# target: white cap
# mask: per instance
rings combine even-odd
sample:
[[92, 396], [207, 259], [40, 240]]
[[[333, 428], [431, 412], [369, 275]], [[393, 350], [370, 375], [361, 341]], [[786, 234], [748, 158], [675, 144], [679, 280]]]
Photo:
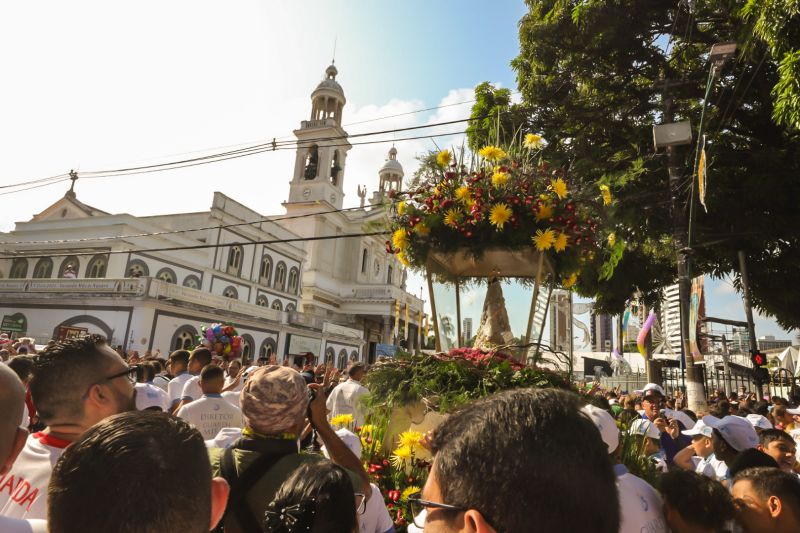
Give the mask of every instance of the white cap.
[[639, 391], [634, 391], [640, 394], [644, 397], [648, 395], [649, 392], [657, 392], [663, 397], [667, 397], [665, 390], [659, 385], [655, 383], [647, 383], [643, 389]]
[[786, 412], [793, 415], [800, 415], [800, 407], [796, 408], [788, 408], [787, 407]]
[[164, 411], [164, 400], [162, 395], [157, 391], [161, 390], [154, 386], [149, 386], [145, 383], [135, 383], [135, 390], [136, 393], [135, 397], [136, 409], [142, 411], [154, 407], [158, 407], [160, 411]]
[[693, 437], [697, 435], [700, 435], [711, 438], [713, 433], [713, 428], [712, 428], [704, 423], [703, 420], [698, 420], [691, 429], [681, 431], [682, 434]]
[[660, 432], [653, 422], [647, 419], [640, 418], [633, 421], [630, 426], [628, 432], [633, 435], [634, 434], [643, 435], [650, 438], [659, 439], [660, 437]]
[[[340, 428], [335, 432], [343, 442], [357, 457], [361, 457], [362, 451], [362, 445], [359, 437], [351, 431], [345, 428]], [[321, 449], [324, 456], [330, 459], [328, 452], [324, 445]]]
[[753, 426], [754, 428], [767, 429], [773, 429], [773, 425], [767, 418], [762, 415], [753, 413], [755, 414], [747, 414], [746, 418]]
[[681, 422], [685, 428], [690, 428], [695, 425], [695, 421], [690, 418], [689, 415], [681, 411], [680, 411], [667, 408], [663, 410], [665, 415], [668, 419], [675, 419]]
[[728, 415], [721, 419], [710, 415], [705, 415], [702, 420], [705, 424], [717, 430], [728, 444], [738, 452], [755, 447], [759, 444], [758, 436], [750, 422], [745, 418], [733, 415]]
[[603, 441], [607, 446], [609, 454], [615, 451], [619, 445], [619, 430], [612, 416], [606, 411], [593, 405], [587, 404], [580, 410], [588, 416], [600, 432], [601, 437]]

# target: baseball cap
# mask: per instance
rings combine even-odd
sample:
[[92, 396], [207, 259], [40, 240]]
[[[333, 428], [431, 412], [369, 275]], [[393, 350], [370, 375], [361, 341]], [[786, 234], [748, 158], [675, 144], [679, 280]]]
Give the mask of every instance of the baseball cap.
[[612, 416], [607, 411], [590, 404], [586, 404], [581, 410], [592, 421], [599, 431], [602, 439], [608, 449], [609, 454], [615, 451], [619, 445], [619, 430]]
[[754, 428], [767, 429], [773, 429], [773, 425], [765, 416], [758, 414], [754, 413], [746, 415], [746, 419], [752, 424]]
[[733, 415], [728, 415], [721, 419], [711, 415], [707, 415], [701, 420], [707, 425], [717, 430], [728, 444], [737, 451], [740, 452], [750, 448], [755, 448], [759, 442], [758, 436], [750, 422], [745, 418]]
[[650, 438], [659, 439], [660, 437], [660, 432], [653, 422], [647, 419], [636, 419], [631, 424], [628, 433], [632, 435], [636, 434], [645, 436]]
[[240, 406], [247, 426], [260, 433], [269, 435], [282, 433], [294, 430], [304, 419], [309, 401], [308, 388], [300, 373], [289, 367], [273, 365], [259, 368], [251, 374], [240, 394]]
[[647, 383], [643, 389], [639, 391], [634, 391], [640, 394], [644, 397], [646, 397], [654, 393], [659, 393], [662, 397], [666, 397], [666, 393], [664, 389], [659, 385], [655, 383]]
[[697, 435], [700, 435], [711, 438], [713, 433], [713, 428], [712, 428], [704, 423], [703, 420], [698, 420], [691, 429], [681, 431], [682, 434], [693, 437]]
[[798, 408], [788, 408], [787, 407], [786, 412], [793, 415], [800, 415], [800, 407], [796, 407]]
[[665, 408], [664, 411], [664, 415], [669, 419], [675, 419], [682, 423], [685, 428], [690, 428], [695, 425], [695, 421], [690, 418], [688, 414], [687, 414], [682, 411]]
[[[345, 428], [340, 428], [335, 432], [351, 452], [357, 457], [361, 457], [362, 449], [361, 439], [353, 432]], [[330, 459], [330, 457], [326, 447], [322, 445], [321, 451], [326, 458]]]

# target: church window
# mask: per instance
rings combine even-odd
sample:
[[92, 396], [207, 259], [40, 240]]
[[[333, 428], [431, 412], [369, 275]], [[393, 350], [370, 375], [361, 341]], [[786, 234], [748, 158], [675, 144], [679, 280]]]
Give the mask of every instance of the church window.
[[365, 274], [366, 273], [368, 258], [368, 253], [367, 249], [363, 249], [362, 254], [361, 268], [361, 272]]
[[189, 275], [184, 279], [183, 286], [194, 289], [200, 289], [200, 279], [193, 275]]
[[172, 284], [176, 283], [177, 278], [175, 272], [168, 268], [163, 268], [156, 274], [156, 278], [167, 283], [172, 283]]
[[261, 262], [259, 275], [259, 279], [260, 283], [265, 285], [269, 285], [272, 272], [272, 264], [273, 266], [272, 258], [268, 255], [264, 255]]
[[13, 262], [9, 278], [21, 279], [27, 277], [28, 263], [27, 259], [16, 258]]
[[312, 145], [308, 150], [306, 158], [304, 173], [304, 179], [308, 180], [312, 180], [316, 178], [319, 158], [317, 145]]
[[298, 269], [293, 267], [289, 272], [288, 281], [288, 292], [293, 293], [291, 294], [296, 294], [297, 290], [299, 274]]
[[243, 248], [238, 245], [231, 247], [229, 251], [227, 270], [226, 270], [228, 274], [236, 275], [240, 275], [241, 271], [243, 255]]
[[228, 286], [223, 292], [223, 296], [229, 298], [234, 299], [238, 299], [238, 292], [235, 287], [231, 286]]
[[339, 185], [338, 184], [339, 175], [341, 171], [341, 166], [339, 160], [339, 150], [335, 150], [333, 156], [331, 164], [330, 177], [331, 183], [335, 186]]
[[34, 269], [33, 278], [49, 278], [52, 276], [53, 264], [52, 260], [49, 258], [41, 258], [36, 264]]
[[387, 284], [392, 284], [393, 269], [391, 265], [389, 265], [387, 271]]
[[86, 278], [103, 278], [106, 276], [107, 264], [107, 257], [104, 255], [95, 255], [90, 261], [87, 267]]
[[283, 306], [281, 301], [277, 299], [273, 301], [271, 308], [275, 310], [281, 311], [283, 310]]
[[273, 287], [282, 291], [285, 289], [286, 266], [283, 262], [279, 262], [276, 268], [275, 277]]
[[268, 307], [268, 298], [264, 295], [263, 294], [258, 296], [256, 303], [256, 305], [263, 307]]

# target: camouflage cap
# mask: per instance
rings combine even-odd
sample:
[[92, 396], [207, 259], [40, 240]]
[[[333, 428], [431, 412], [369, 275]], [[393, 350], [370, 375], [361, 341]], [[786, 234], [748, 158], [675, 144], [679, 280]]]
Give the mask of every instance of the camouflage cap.
[[259, 368], [251, 374], [240, 394], [240, 404], [246, 425], [256, 432], [264, 434], [275, 434], [294, 431], [306, 415], [308, 403], [308, 388], [300, 373], [289, 367], [271, 365]]

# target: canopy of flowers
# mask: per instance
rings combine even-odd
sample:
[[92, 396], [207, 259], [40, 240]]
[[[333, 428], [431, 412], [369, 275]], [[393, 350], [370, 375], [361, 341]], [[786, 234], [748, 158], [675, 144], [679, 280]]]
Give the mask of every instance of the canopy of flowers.
[[[546, 162], [531, 163], [530, 157], [513, 158], [500, 147], [488, 146], [479, 151], [481, 159], [477, 169], [472, 171], [456, 163], [448, 149], [439, 153], [437, 159], [441, 171], [415, 189], [402, 194], [391, 219], [391, 240], [386, 242], [387, 253], [397, 254], [399, 260], [408, 267], [423, 269], [431, 249], [443, 253], [465, 250], [477, 258], [488, 247], [516, 250], [531, 247], [546, 254], [559, 276], [562, 285], [568, 287], [575, 283], [582, 263], [592, 259], [600, 247], [597, 236], [603, 207], [612, 201], [608, 186], [586, 194], [573, 191], [563, 169], [550, 167]], [[542, 140], [534, 135], [528, 135], [526, 145], [530, 151]]]

